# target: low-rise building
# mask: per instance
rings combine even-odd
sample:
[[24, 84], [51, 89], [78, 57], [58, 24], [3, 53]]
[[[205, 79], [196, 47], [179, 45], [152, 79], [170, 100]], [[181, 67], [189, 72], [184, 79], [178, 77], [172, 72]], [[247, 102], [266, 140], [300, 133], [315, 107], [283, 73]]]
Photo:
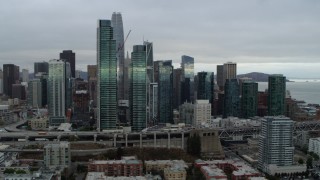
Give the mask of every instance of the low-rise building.
[[53, 169], [58, 168], [56, 167], [63, 168], [70, 168], [71, 162], [71, 157], [70, 144], [71, 143], [62, 141], [63, 142], [61, 142], [57, 144], [48, 144], [45, 146], [44, 147], [44, 164], [46, 168]]
[[146, 172], [148, 173], [152, 171], [164, 171], [165, 168], [169, 168], [174, 166], [179, 167], [186, 168], [188, 167], [184, 161], [182, 160], [148, 160], [150, 161], [145, 161]]
[[164, 178], [167, 180], [186, 180], [186, 177], [187, 173], [185, 168], [186, 168], [183, 164], [182, 168], [178, 163], [178, 165], [174, 165], [170, 167], [164, 169]]
[[108, 176], [142, 176], [143, 172], [142, 173], [143, 169], [142, 161], [134, 159], [124, 160], [98, 160], [89, 162], [88, 167], [88, 172], [103, 172]]
[[[210, 180], [211, 178], [220, 179], [225, 179], [225, 177], [222, 172], [220, 170], [225, 170], [227, 169], [232, 170], [232, 174], [231, 176], [232, 180], [248, 179], [251, 177], [260, 177], [261, 175], [259, 172], [248, 165], [244, 162], [239, 160], [240, 159], [231, 159], [227, 160], [218, 160], [208, 161], [198, 160], [195, 162], [195, 166], [201, 168], [201, 170], [205, 176], [207, 180]], [[221, 169], [219, 170], [217, 170], [217, 169]]]
[[9, 105], [0, 105], [0, 124], [8, 124], [13, 123], [15, 119], [14, 117], [14, 113], [10, 110], [9, 109]]
[[49, 125], [49, 119], [46, 117], [38, 117], [34, 118], [28, 121], [28, 123], [32, 130], [44, 130], [48, 129]]
[[311, 152], [315, 153], [320, 156], [320, 137], [316, 138], [310, 138], [309, 140], [309, 144], [308, 151]]

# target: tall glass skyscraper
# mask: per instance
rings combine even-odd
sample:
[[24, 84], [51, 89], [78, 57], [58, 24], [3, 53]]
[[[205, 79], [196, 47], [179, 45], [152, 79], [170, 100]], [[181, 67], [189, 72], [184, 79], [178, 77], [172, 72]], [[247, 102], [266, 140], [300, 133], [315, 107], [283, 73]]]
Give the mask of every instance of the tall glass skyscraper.
[[48, 88], [47, 90], [48, 94], [48, 104], [49, 118], [49, 122], [50, 126], [59, 126], [60, 124], [65, 122], [66, 118], [65, 119], [66, 96], [66, 70], [65, 66], [70, 63], [67, 63], [63, 60], [58, 59], [54, 59], [49, 61], [49, 65]]
[[97, 95], [98, 114], [97, 121], [98, 129], [100, 130], [115, 129], [117, 121], [117, 61], [116, 52], [117, 54], [116, 45], [116, 40], [113, 39], [113, 30], [110, 20], [98, 20], [97, 37], [97, 74], [98, 72]]
[[146, 51], [146, 46], [144, 45], [136, 45], [134, 46], [133, 47], [133, 51], [131, 55], [132, 60], [131, 61], [131, 66], [132, 72], [131, 70], [130, 92], [130, 101], [129, 99], [130, 107], [130, 115], [132, 130], [135, 131], [140, 131], [146, 128], [147, 118], [147, 80]]
[[251, 81], [246, 81], [242, 83], [241, 90], [241, 114], [243, 118], [247, 118], [257, 116], [258, 97], [258, 83]]
[[146, 81], [147, 91], [147, 110], [148, 108], [147, 114], [147, 118], [149, 122], [153, 122], [153, 116], [151, 110], [154, 108], [150, 107], [154, 105], [152, 104], [153, 100], [153, 95], [157, 95], [152, 92], [154, 86], [150, 84], [154, 83], [154, 75], [153, 56], [153, 44], [154, 43], [145, 41], [144, 44], [144, 45], [146, 48], [146, 71], [147, 77]]
[[182, 103], [186, 101], [189, 102], [193, 102], [194, 100], [194, 58], [186, 55], [183, 55], [181, 59], [181, 65], [183, 77], [183, 82], [182, 84], [184, 85], [182, 95], [182, 99], [181, 97]]
[[118, 98], [119, 100], [123, 100], [125, 98], [124, 95], [124, 85], [125, 87], [124, 80], [124, 64], [125, 56], [124, 51], [125, 53], [124, 42], [124, 34], [123, 25], [122, 16], [120, 12], [114, 12], [112, 15], [111, 21], [111, 25], [113, 29], [113, 38], [116, 42], [117, 60], [117, 66], [118, 84], [117, 82], [118, 90]]
[[294, 150], [293, 139], [293, 121], [287, 117], [281, 116], [266, 116], [261, 121], [261, 132], [259, 140], [259, 152], [258, 167], [263, 171], [268, 173], [269, 165], [287, 166], [291, 166], [293, 163]]
[[223, 117], [227, 117], [231, 116], [235, 117], [239, 117], [240, 99], [239, 95], [240, 95], [239, 85], [237, 79], [227, 79], [225, 83], [225, 87], [224, 102]]
[[158, 123], [173, 123], [173, 102], [172, 98], [173, 92], [173, 68], [171, 59], [166, 61], [156, 61], [158, 68], [158, 105], [158, 118]]
[[197, 92], [197, 99], [202, 100], [209, 100], [210, 103], [212, 103], [213, 94], [214, 86], [214, 76], [213, 72], [198, 72], [197, 77], [198, 77]]
[[285, 115], [285, 106], [286, 86], [286, 77], [281, 74], [276, 74], [274, 75], [270, 75], [268, 79], [268, 115], [273, 116], [281, 115]]

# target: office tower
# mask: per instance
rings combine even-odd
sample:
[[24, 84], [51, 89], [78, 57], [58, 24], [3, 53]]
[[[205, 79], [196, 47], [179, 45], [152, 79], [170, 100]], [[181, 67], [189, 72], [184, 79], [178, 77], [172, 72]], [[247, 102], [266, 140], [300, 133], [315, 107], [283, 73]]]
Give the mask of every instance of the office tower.
[[140, 131], [146, 128], [147, 118], [147, 77], [146, 54], [146, 46], [144, 45], [136, 45], [134, 46], [133, 47], [133, 51], [131, 54], [131, 66], [132, 72], [131, 70], [130, 92], [130, 97], [129, 101], [130, 107], [130, 115], [132, 130], [135, 131]]
[[22, 69], [22, 82], [29, 82], [29, 70], [25, 69]]
[[166, 60], [168, 61], [155, 61], [154, 67], [155, 69], [155, 80], [158, 84], [158, 123], [173, 123], [173, 103], [172, 99], [173, 89], [173, 76], [172, 78], [173, 70], [172, 61], [170, 60]]
[[155, 125], [158, 121], [157, 122], [158, 114], [158, 83], [150, 83], [149, 88], [149, 93], [150, 91], [149, 98], [149, 110], [148, 125], [150, 126]]
[[150, 114], [152, 114], [151, 109], [152, 104], [151, 104], [153, 100], [152, 99], [152, 92], [150, 92], [154, 89], [150, 88], [151, 87], [151, 83], [154, 83], [154, 73], [153, 56], [153, 43], [151, 42], [144, 41], [143, 45], [144, 44], [146, 48], [146, 66], [147, 70], [146, 71], [147, 77], [146, 81], [147, 93], [146, 91], [147, 97], [147, 119], [149, 122], [153, 122], [155, 120], [151, 119], [154, 117]]
[[34, 73], [35, 77], [38, 73], [43, 73], [48, 74], [49, 70], [49, 66], [48, 62], [42, 61], [44, 62], [35, 62], [34, 65]]
[[174, 69], [173, 72], [173, 107], [174, 109], [178, 109], [181, 103], [181, 94], [182, 88], [181, 90], [182, 74], [182, 68], [177, 68], [179, 69]]
[[209, 101], [211, 104], [213, 100], [214, 86], [214, 76], [213, 72], [198, 72], [197, 76], [198, 81], [197, 86], [197, 99], [202, 100], [209, 100]]
[[89, 102], [90, 100], [88, 90], [88, 82], [80, 78], [78, 78], [74, 80], [74, 84], [73, 97], [73, 109], [75, 113], [75, 117], [76, 116], [80, 119], [87, 119], [85, 118], [84, 118], [89, 111]]
[[65, 122], [66, 108], [65, 109], [66, 103], [66, 73], [65, 69], [66, 69], [65, 65], [68, 64], [64, 60], [60, 60], [54, 59], [49, 61], [49, 67], [48, 86], [47, 90], [48, 94], [48, 104], [49, 118], [49, 122], [50, 126], [59, 126], [60, 124]]
[[34, 79], [30, 81], [29, 80], [28, 87], [28, 91], [27, 102], [29, 106], [29, 107], [38, 108], [42, 107], [42, 93], [41, 80], [39, 79]]
[[281, 116], [266, 116], [261, 122], [261, 132], [259, 140], [259, 151], [258, 166], [262, 171], [267, 172], [270, 165], [285, 166], [291, 166], [293, 163], [294, 148], [293, 143], [293, 121], [287, 117]]
[[217, 85], [218, 85], [220, 90], [223, 90], [224, 85], [225, 81], [224, 83], [223, 73], [224, 75], [223, 68], [224, 66], [222, 65], [217, 65]]
[[130, 59], [129, 54], [127, 51], [127, 55], [124, 62], [124, 70], [123, 74], [124, 78], [124, 99], [129, 99], [129, 91], [130, 73], [131, 57]]
[[61, 52], [60, 55], [60, 59], [66, 60], [64, 61], [67, 62], [70, 64], [71, 72], [71, 77], [75, 78], [75, 54], [76, 53], [72, 52], [72, 50], [63, 50], [62, 54]]
[[92, 100], [91, 106], [94, 107], [98, 106], [97, 105], [97, 65], [87, 65], [88, 79], [88, 88], [89, 92], [90, 100]]
[[228, 63], [224, 63], [223, 66], [223, 83], [225, 83], [227, 79], [236, 79], [237, 77], [237, 67], [236, 63], [230, 62], [226, 62]]
[[73, 86], [75, 78], [72, 78], [71, 75], [71, 68], [70, 63], [69, 63], [66, 61], [64, 61], [65, 65], [64, 64], [65, 70], [65, 103], [66, 113], [67, 111], [67, 110], [72, 108], [72, 98]]
[[244, 118], [248, 118], [252, 117], [257, 116], [258, 109], [257, 111], [258, 105], [258, 83], [250, 81], [246, 81], [242, 83], [241, 90], [241, 116]]
[[42, 74], [39, 78], [41, 82], [41, 91], [42, 97], [41, 95], [42, 99], [41, 97], [42, 101], [41, 106], [38, 107], [44, 107], [48, 105], [48, 92], [47, 94], [48, 90], [47, 92], [48, 86], [48, 74]]
[[111, 26], [111, 20], [98, 20], [97, 37], [97, 75], [98, 79], [97, 98], [98, 111], [97, 115], [98, 127], [99, 130], [114, 129], [116, 128], [117, 118], [117, 60], [116, 53], [117, 55], [116, 44], [116, 40], [113, 40], [113, 29]]
[[225, 83], [224, 102], [223, 117], [226, 117], [224, 118], [231, 116], [235, 117], [239, 117], [239, 113], [240, 113], [239, 109], [240, 109], [239, 85], [237, 79], [227, 79]]
[[280, 74], [276, 74], [274, 75], [270, 75], [268, 79], [268, 115], [273, 116], [281, 115], [285, 115], [285, 106], [286, 86], [286, 77]]
[[71, 164], [71, 154], [70, 143], [68, 142], [60, 142], [58, 143], [52, 144], [48, 144], [44, 146], [44, 163], [45, 167], [53, 170], [57, 168], [70, 168]]
[[4, 94], [3, 93], [3, 72], [1, 68], [0, 70], [0, 95]]
[[3, 64], [3, 88], [4, 94], [12, 98], [12, 85], [18, 83], [19, 83], [19, 66], [17, 66], [13, 64]]
[[194, 94], [194, 58], [189, 56], [183, 55], [182, 58], [181, 65], [183, 77], [184, 84], [183, 82], [184, 87], [182, 88], [184, 92], [182, 92], [182, 102], [186, 102], [185, 101], [189, 102], [193, 102]]
[[187, 124], [193, 124], [194, 120], [193, 122], [194, 116], [194, 104], [186, 102], [185, 102], [179, 106], [180, 120], [180, 122]]
[[208, 124], [210, 122], [211, 118], [211, 103], [210, 105], [209, 100], [197, 100], [195, 104], [194, 105], [194, 116], [193, 121], [194, 119], [193, 125], [198, 127], [204, 124]]
[[12, 98], [17, 98], [21, 100], [26, 100], [26, 90], [25, 86], [24, 86], [21, 84], [13, 84], [12, 87]]
[[111, 25], [113, 29], [113, 40], [117, 41], [116, 42], [116, 48], [117, 56], [116, 54], [117, 60], [117, 75], [118, 83], [117, 81], [118, 99], [123, 101], [124, 97], [124, 54], [125, 50], [124, 45], [124, 34], [122, 17], [121, 13], [117, 12], [114, 12], [112, 15], [111, 21]]

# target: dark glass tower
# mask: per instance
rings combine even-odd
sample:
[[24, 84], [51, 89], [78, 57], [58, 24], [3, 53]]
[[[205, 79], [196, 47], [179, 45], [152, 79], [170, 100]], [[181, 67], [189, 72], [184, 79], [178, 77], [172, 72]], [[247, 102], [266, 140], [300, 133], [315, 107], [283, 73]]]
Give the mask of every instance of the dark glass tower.
[[276, 74], [274, 75], [270, 75], [268, 79], [268, 115], [272, 116], [285, 115], [285, 104], [286, 84], [286, 77], [280, 74]]
[[113, 29], [113, 38], [116, 42], [117, 60], [117, 70], [118, 80], [117, 84], [118, 88], [118, 99], [123, 101], [124, 97], [124, 64], [125, 56], [124, 51], [125, 53], [124, 42], [124, 34], [122, 17], [121, 13], [117, 12], [114, 12], [112, 15], [111, 21], [111, 25]]
[[111, 26], [111, 20], [98, 20], [97, 37], [97, 69], [98, 81], [97, 94], [98, 116], [98, 129], [100, 130], [115, 129], [117, 121], [117, 61], [116, 52], [117, 54], [116, 45], [116, 40], [113, 39], [113, 29]]
[[19, 66], [17, 66], [13, 64], [3, 64], [3, 86], [4, 94], [12, 98], [12, 85], [18, 83], [19, 79]]
[[129, 99], [130, 107], [130, 115], [132, 130], [135, 131], [140, 131], [146, 128], [147, 118], [147, 77], [146, 54], [146, 46], [144, 45], [136, 45], [134, 46], [133, 47], [133, 51], [131, 55], [132, 60], [131, 62], [131, 66], [132, 72], [131, 70], [130, 92], [130, 101]]
[[72, 52], [72, 50], [63, 50], [62, 54], [61, 52], [60, 55], [60, 59], [62, 59], [69, 63], [70, 64], [71, 72], [71, 77], [75, 78], [75, 54], [76, 53]]
[[239, 93], [239, 85], [237, 79], [226, 79], [225, 86], [224, 102], [224, 106], [223, 117], [226, 117], [224, 118], [231, 116], [235, 117], [239, 117], [240, 100]]
[[172, 62], [173, 61], [170, 60], [166, 61], [156, 61], [155, 63], [157, 64], [158, 70], [157, 80], [158, 84], [158, 112], [158, 123], [173, 123], [173, 102], [172, 98], [173, 92], [173, 69]]
[[214, 76], [213, 72], [198, 72], [198, 77], [197, 94], [197, 99], [202, 100], [209, 100], [210, 103], [212, 103], [213, 94], [214, 86], [213, 78]]
[[194, 58], [189, 56], [183, 55], [182, 58], [181, 65], [183, 77], [183, 86], [184, 84], [182, 95], [182, 100], [181, 98], [182, 103], [186, 101], [189, 102], [193, 102], [194, 94]]
[[246, 81], [242, 83], [241, 90], [241, 114], [243, 118], [248, 118], [252, 117], [257, 116], [258, 98], [258, 83], [250, 81]]
[[39, 73], [43, 73], [48, 74], [49, 66], [48, 62], [35, 62], [34, 65], [34, 75], [38, 74]]

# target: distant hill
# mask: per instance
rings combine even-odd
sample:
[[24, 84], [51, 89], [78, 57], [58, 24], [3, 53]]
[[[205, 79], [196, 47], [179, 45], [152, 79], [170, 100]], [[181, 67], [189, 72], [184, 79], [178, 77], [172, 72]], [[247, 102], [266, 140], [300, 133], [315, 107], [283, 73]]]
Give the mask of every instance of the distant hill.
[[[268, 80], [269, 74], [262, 73], [258, 72], [252, 72], [250, 73], [237, 75], [238, 78], [249, 77], [247, 78], [252, 78], [253, 81], [260, 82], [268, 82]], [[287, 81], [289, 81], [288, 78]]]

